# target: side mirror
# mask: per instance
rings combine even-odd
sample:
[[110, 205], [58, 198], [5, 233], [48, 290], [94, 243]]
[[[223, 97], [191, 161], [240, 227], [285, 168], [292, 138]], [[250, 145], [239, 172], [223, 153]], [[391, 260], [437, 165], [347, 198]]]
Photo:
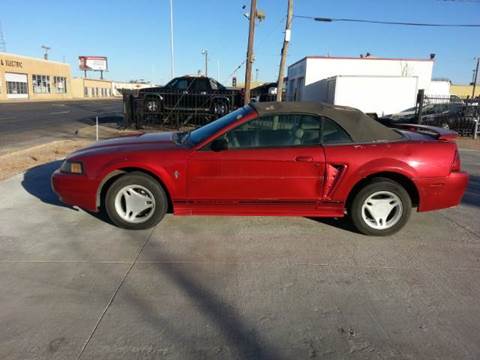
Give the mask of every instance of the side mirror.
[[228, 142], [222, 137], [223, 138], [218, 138], [216, 139], [212, 142], [210, 147], [212, 151], [218, 152], [221, 151], [228, 150]]

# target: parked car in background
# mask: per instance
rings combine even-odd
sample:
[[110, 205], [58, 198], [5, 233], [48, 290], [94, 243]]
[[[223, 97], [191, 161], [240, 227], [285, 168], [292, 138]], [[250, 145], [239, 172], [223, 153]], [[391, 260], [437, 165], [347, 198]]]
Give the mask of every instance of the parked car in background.
[[212, 78], [201, 76], [183, 76], [172, 79], [166, 86], [146, 88], [139, 90], [137, 95], [133, 99], [133, 109], [131, 109], [135, 117], [164, 117], [173, 114], [199, 114], [216, 118], [222, 116], [243, 105], [244, 98], [243, 94], [243, 90], [227, 88]]
[[[277, 82], [268, 82], [270, 83], [265, 83], [252, 89], [251, 91], [251, 95], [252, 101], [261, 102], [263, 102], [276, 101], [277, 87]], [[284, 88], [284, 92], [285, 94], [285, 90]]]
[[[426, 104], [423, 108], [420, 123], [422, 124], [440, 127], [448, 129], [451, 128], [453, 129], [458, 121], [463, 118], [465, 109], [465, 104], [461, 102], [445, 102], [441, 103]], [[378, 119], [382, 124], [389, 126], [393, 126], [397, 124], [419, 123], [417, 115], [417, 107], [413, 107], [400, 112], [400, 113], [388, 115]]]
[[467, 185], [468, 175], [460, 170], [460, 160], [456, 144], [452, 140], [456, 134], [448, 130], [422, 126], [401, 130], [388, 128], [355, 109], [314, 103], [252, 103], [191, 132], [168, 132], [143, 134], [103, 141], [69, 155], [52, 177], [53, 189], [65, 203], [96, 212], [103, 208], [115, 225], [130, 229], [144, 229], [156, 225], [168, 211], [178, 215], [259, 215], [323, 217], [349, 217], [360, 232], [370, 235], [389, 235], [403, 227], [409, 219], [412, 207], [424, 211], [446, 208], [459, 204]]

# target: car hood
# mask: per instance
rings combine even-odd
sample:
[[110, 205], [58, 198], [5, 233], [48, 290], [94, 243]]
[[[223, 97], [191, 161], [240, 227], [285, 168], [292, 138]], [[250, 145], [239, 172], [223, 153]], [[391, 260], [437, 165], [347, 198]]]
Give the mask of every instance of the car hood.
[[175, 132], [163, 132], [159, 133], [141, 133], [124, 136], [119, 137], [100, 141], [88, 147], [89, 149], [95, 148], [113, 146], [134, 145], [156, 143], [164, 143], [168, 144], [173, 143], [172, 137]]
[[132, 148], [138, 148], [143, 146], [148, 147], [153, 147], [158, 150], [166, 150], [175, 148], [179, 146], [172, 140], [174, 132], [163, 132], [159, 133], [140, 133], [99, 141], [89, 146], [72, 153], [70, 157], [73, 157], [85, 155], [90, 155], [94, 153], [113, 151]]

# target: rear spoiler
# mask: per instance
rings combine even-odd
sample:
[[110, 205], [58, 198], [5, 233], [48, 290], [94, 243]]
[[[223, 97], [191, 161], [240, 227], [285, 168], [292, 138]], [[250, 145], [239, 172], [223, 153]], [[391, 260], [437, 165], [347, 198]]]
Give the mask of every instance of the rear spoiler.
[[439, 127], [425, 125], [413, 124], [395, 124], [394, 127], [397, 128], [410, 131], [415, 132], [426, 134], [435, 137], [435, 139], [443, 141], [454, 141], [457, 137], [458, 134], [454, 131], [446, 129]]

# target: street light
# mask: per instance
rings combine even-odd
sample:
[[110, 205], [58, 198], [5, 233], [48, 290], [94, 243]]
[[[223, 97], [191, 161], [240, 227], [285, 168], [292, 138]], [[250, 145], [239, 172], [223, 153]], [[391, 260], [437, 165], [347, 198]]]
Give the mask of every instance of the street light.
[[202, 49], [201, 54], [205, 56], [205, 76], [208, 77], [208, 50], [206, 49]]
[[51, 48], [47, 46], [43, 45], [41, 47], [44, 51], [44, 59], [47, 60], [48, 60], [48, 51], [52, 49]]

